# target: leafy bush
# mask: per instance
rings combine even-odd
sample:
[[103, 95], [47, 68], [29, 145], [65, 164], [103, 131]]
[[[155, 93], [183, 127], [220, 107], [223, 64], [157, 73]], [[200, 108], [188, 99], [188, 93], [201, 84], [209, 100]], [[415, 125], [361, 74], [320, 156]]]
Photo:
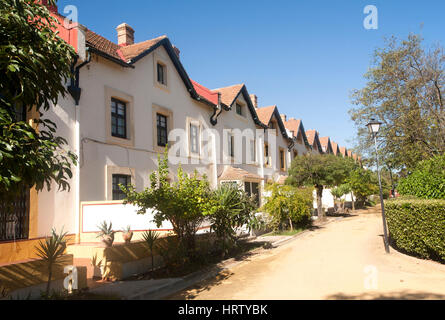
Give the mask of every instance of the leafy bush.
[[414, 172], [405, 178], [401, 179], [398, 186], [398, 192], [403, 195], [412, 195], [420, 198], [429, 199], [445, 199], [445, 154], [443, 155], [434, 157], [428, 160], [423, 161], [418, 164]]
[[357, 202], [359, 206], [364, 205], [368, 197], [368, 196], [379, 193], [378, 180], [376, 176], [374, 175], [372, 171], [361, 168], [357, 168], [351, 172], [347, 181], [352, 191], [357, 198]]
[[270, 192], [270, 196], [266, 197], [265, 202], [262, 209], [270, 215], [272, 219], [270, 227], [275, 231], [289, 227], [293, 229], [294, 225], [304, 225], [309, 223], [313, 201], [312, 188], [299, 188], [289, 185], [271, 184], [265, 189]]
[[168, 180], [169, 169], [168, 164], [168, 152], [166, 147], [164, 157], [158, 156], [158, 170], [153, 172], [150, 176], [150, 186], [141, 192], [136, 192], [134, 185], [127, 187], [120, 185], [121, 189], [125, 192], [127, 197], [123, 202], [133, 204], [139, 206], [138, 214], [145, 214], [148, 209], [154, 210], [154, 220], [159, 228], [165, 220], [171, 222], [173, 229], [179, 240], [187, 250], [187, 254], [191, 257], [195, 255], [196, 251], [195, 244], [195, 235], [209, 211], [211, 204], [208, 200], [211, 196], [211, 189], [205, 176], [202, 180], [198, 177], [197, 172], [190, 176], [179, 167], [177, 171], [177, 181], [170, 183]]
[[395, 246], [403, 251], [423, 258], [427, 258], [445, 262], [445, 200], [404, 199], [390, 200], [385, 202], [385, 207], [391, 241]]

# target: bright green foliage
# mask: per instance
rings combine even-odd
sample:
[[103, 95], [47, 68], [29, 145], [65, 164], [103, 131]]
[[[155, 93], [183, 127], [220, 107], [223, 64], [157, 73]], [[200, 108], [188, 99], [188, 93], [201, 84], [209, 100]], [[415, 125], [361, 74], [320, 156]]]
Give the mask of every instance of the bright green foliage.
[[337, 199], [339, 199], [345, 195], [349, 194], [351, 191], [349, 184], [342, 184], [339, 186], [331, 189], [331, 194]]
[[390, 200], [385, 202], [385, 209], [391, 241], [400, 249], [406, 252], [423, 258], [427, 258], [445, 262], [445, 200], [402, 199], [404, 200]]
[[213, 192], [211, 199], [212, 206], [210, 211], [208, 213], [208, 217], [211, 222], [211, 228], [215, 233], [221, 244], [224, 252], [235, 244], [236, 244], [236, 235], [235, 228], [240, 227], [244, 225], [248, 225], [253, 218], [256, 207], [254, 200], [249, 198], [237, 185], [227, 184], [223, 184]]
[[293, 228], [295, 224], [300, 226], [306, 224], [310, 221], [313, 197], [313, 188], [299, 188], [289, 185], [270, 184], [266, 189], [271, 195], [265, 198], [265, 203], [262, 208], [262, 209], [270, 215], [272, 219], [270, 227], [275, 231], [284, 229], [287, 227]]
[[366, 201], [368, 196], [372, 195], [379, 194], [379, 188], [378, 181], [376, 177], [372, 171], [361, 168], [357, 168], [351, 172], [347, 180], [350, 187], [352, 191], [357, 198], [357, 202], [362, 206]]
[[285, 183], [296, 186], [308, 186], [315, 187], [317, 194], [317, 200], [318, 214], [321, 219], [323, 217], [322, 198], [323, 188], [343, 184], [352, 168], [356, 167], [355, 163], [350, 159], [338, 157], [333, 155], [308, 154], [303, 156], [299, 156], [295, 158], [289, 171], [289, 178]]
[[[2, 0], [0, 8], [0, 36], [2, 43], [0, 52], [0, 199], [10, 199], [17, 195], [23, 188], [35, 186], [37, 190], [48, 188], [53, 180], [63, 190], [69, 189], [68, 178], [71, 178], [70, 164], [76, 163], [75, 154], [61, 149], [67, 144], [65, 139], [55, 136], [56, 125], [48, 120], [37, 120], [34, 122], [40, 125], [38, 132], [26, 122], [14, 120], [13, 115], [16, 110], [33, 108], [43, 116], [42, 111], [47, 111], [51, 104], [56, 104], [60, 96], [66, 93], [65, 82], [71, 75], [70, 66], [75, 55], [74, 49], [57, 36], [51, 29], [58, 22], [50, 16], [48, 9], [33, 0]], [[50, 4], [55, 2], [50, 0]]]
[[144, 214], [147, 210], [152, 209], [154, 213], [154, 221], [159, 228], [164, 221], [168, 221], [172, 224], [174, 232], [187, 249], [190, 255], [194, 255], [195, 245], [195, 235], [198, 229], [211, 208], [211, 204], [209, 200], [211, 196], [211, 192], [209, 184], [206, 178], [199, 179], [197, 173], [191, 176], [187, 175], [179, 166], [177, 173], [177, 181], [170, 183], [168, 181], [168, 158], [166, 149], [164, 157], [158, 156], [158, 170], [153, 172], [150, 176], [151, 185], [141, 192], [136, 192], [134, 186], [127, 187], [121, 186], [122, 190], [126, 193], [127, 198], [123, 203], [130, 203], [136, 205], [140, 208], [138, 214]]
[[419, 163], [413, 173], [406, 177], [400, 180], [398, 187], [398, 192], [403, 195], [412, 195], [420, 198], [431, 199], [445, 199], [445, 155], [437, 156]]
[[38, 256], [42, 259], [44, 264], [48, 269], [48, 278], [46, 291], [46, 295], [49, 295], [53, 268], [58, 264], [59, 260], [63, 255], [65, 251], [66, 247], [66, 242], [65, 237], [67, 233], [63, 233], [63, 229], [59, 235], [53, 228], [51, 237], [45, 239], [44, 241], [40, 240], [38, 246], [35, 247]]
[[158, 232], [151, 230], [150, 230], [143, 233], [142, 236], [143, 239], [148, 246], [150, 251], [151, 261], [151, 271], [155, 270], [154, 269], [154, 250], [156, 246], [156, 242], [158, 239], [160, 235]]

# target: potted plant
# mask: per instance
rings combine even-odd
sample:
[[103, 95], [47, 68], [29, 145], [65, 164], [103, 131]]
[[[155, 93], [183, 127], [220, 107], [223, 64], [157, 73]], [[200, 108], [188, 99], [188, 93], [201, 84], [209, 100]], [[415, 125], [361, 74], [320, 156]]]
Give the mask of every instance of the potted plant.
[[123, 238], [126, 244], [128, 244], [130, 243], [133, 236], [133, 231], [131, 231], [131, 226], [127, 226], [125, 230], [121, 231], [123, 232]]
[[109, 226], [105, 220], [99, 227], [98, 225], [99, 231], [100, 229], [98, 236], [96, 237], [101, 237], [102, 242], [104, 243], [106, 247], [111, 247], [114, 241], [114, 233], [115, 233], [112, 229], [112, 223], [110, 222]]

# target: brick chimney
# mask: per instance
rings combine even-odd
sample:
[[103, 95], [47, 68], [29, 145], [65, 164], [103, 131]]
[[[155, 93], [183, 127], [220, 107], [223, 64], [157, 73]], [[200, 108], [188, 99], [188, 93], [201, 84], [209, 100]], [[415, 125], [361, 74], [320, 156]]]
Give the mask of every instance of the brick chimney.
[[173, 48], [179, 60], [180, 56], [180, 50], [174, 45], [172, 45]]
[[250, 98], [253, 104], [253, 105], [255, 108], [256, 110], [258, 107], [258, 99], [256, 95], [254, 94], [250, 94]]
[[123, 23], [116, 28], [118, 37], [118, 45], [121, 46], [126, 46], [134, 44], [134, 29], [129, 26], [128, 24], [124, 23]]
[[282, 121], [285, 122], [287, 121], [287, 116], [284, 114], [280, 114]]

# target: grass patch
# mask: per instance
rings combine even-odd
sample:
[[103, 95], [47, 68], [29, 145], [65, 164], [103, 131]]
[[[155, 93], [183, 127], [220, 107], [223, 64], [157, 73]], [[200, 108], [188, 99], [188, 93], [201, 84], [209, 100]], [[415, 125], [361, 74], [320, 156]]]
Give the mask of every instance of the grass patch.
[[300, 233], [306, 229], [300, 228], [299, 229], [287, 230], [276, 231], [268, 233], [262, 236], [293, 236], [299, 233]]

